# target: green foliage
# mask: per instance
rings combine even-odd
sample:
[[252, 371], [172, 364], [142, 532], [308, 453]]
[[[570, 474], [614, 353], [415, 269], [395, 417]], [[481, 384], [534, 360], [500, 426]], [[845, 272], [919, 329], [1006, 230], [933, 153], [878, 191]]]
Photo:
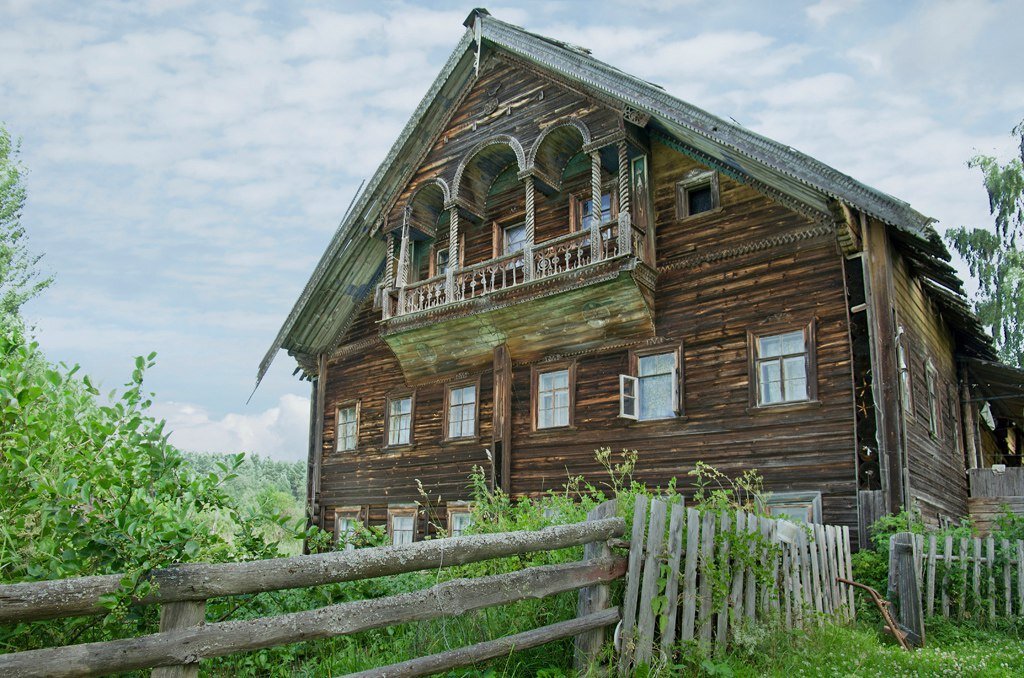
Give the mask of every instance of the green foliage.
[[179, 562], [240, 560], [278, 555], [277, 544], [266, 539], [260, 521], [241, 520], [223, 485], [243, 462], [242, 454], [230, 457], [209, 474], [195, 474], [178, 451], [167, 443], [162, 424], [147, 414], [152, 401], [143, 388], [144, 372], [153, 365], [154, 355], [136, 358], [129, 382], [102, 398], [95, 384], [76, 367], [51, 365], [15, 321], [0, 329], [0, 580], [6, 583], [99, 574], [124, 573], [121, 592], [102, 601], [113, 613], [98, 620], [68, 620], [0, 629], [0, 643], [14, 649], [132, 633], [152, 626], [154, 610], [134, 610], [129, 604], [132, 596], [144, 596], [153, 589], [146, 575], [152, 569]]
[[22, 305], [52, 283], [52, 278], [39, 274], [38, 265], [42, 255], [30, 254], [26, 244], [27, 236], [19, 220], [27, 198], [24, 183], [25, 168], [19, 159], [19, 143], [13, 140], [4, 126], [0, 123], [0, 316], [15, 316]]
[[1024, 121], [1012, 131], [1020, 140], [1021, 156], [1001, 165], [993, 156], [977, 155], [968, 162], [968, 167], [981, 169], [996, 229], [958, 227], [947, 232], [946, 238], [967, 264], [971, 274], [978, 282], [979, 288], [975, 301], [975, 310], [983, 324], [990, 326], [1001, 359], [1009, 364], [1024, 368], [1024, 251], [1018, 246], [1024, 235]]

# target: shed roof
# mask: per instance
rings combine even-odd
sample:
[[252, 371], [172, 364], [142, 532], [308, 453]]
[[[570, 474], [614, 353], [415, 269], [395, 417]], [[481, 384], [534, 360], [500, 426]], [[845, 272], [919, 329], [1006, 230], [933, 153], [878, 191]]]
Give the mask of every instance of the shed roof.
[[[594, 91], [650, 117], [651, 128], [709, 157], [738, 177], [755, 180], [774, 189], [828, 218], [830, 201], [836, 200], [894, 227], [901, 235], [899, 242], [920, 275], [924, 276], [943, 294], [963, 301], [963, 288], [948, 260], [950, 255], [926, 217], [901, 200], [866, 185], [809, 156], [674, 97], [656, 85], [623, 72], [593, 57], [587, 49], [536, 34], [492, 17], [485, 9], [474, 9], [466, 19], [467, 30], [372, 178], [357, 196], [258, 368], [257, 382], [263, 377], [280, 348], [301, 359], [329, 350], [341, 338], [362, 301], [378, 281], [384, 266], [385, 246], [376, 229], [390, 202], [411, 176], [418, 153], [436, 137], [460, 91], [472, 83], [479, 52], [485, 49], [503, 50], [590, 91]], [[990, 342], [983, 333], [974, 337], [979, 357], [994, 357]], [[974, 334], [976, 321], [963, 323], [963, 332]]]

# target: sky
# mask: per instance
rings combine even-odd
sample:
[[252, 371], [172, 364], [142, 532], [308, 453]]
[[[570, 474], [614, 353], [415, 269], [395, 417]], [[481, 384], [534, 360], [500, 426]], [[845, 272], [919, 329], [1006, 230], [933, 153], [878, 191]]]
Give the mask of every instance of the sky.
[[[465, 30], [462, 22], [474, 4], [370, 2], [199, 2], [180, 0], [67, 2], [0, 0], [0, 120], [21, 142], [29, 199], [22, 221], [56, 284], [24, 309], [50, 359], [78, 364], [109, 389], [127, 381], [135, 354], [159, 353], [146, 384], [157, 394], [154, 414], [167, 419], [173, 443], [200, 451], [248, 451], [293, 461], [306, 458], [310, 385], [291, 375], [296, 363], [283, 352], [249, 403], [258, 364], [335, 231], [358, 185], [374, 171]], [[546, 2], [487, 6], [495, 17], [590, 48], [596, 57], [659, 85], [680, 98], [792, 146], [909, 203], [945, 227], [991, 223], [980, 176], [964, 162], [978, 152], [1010, 158], [1014, 149], [1010, 129], [1024, 117], [1024, 53], [1019, 48], [1024, 2], [871, 2], [864, 0], [708, 3], [691, 0], [612, 2]]]

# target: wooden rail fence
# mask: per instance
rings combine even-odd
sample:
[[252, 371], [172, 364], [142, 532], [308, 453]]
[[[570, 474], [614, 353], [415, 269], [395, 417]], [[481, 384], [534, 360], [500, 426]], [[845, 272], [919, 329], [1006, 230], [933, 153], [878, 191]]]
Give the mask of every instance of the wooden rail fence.
[[[0, 676], [88, 676], [150, 668], [157, 677], [195, 676], [203, 659], [302, 641], [327, 638], [392, 625], [464, 614], [473, 610], [579, 590], [577, 617], [518, 634], [355, 674], [359, 676], [421, 676], [468, 665], [563, 638], [575, 637], [576, 667], [583, 670], [592, 664], [605, 644], [607, 628], [617, 624], [618, 675], [633, 675], [636, 666], [670, 660], [677, 641], [694, 641], [720, 652], [744, 620], [780, 619], [788, 628], [822, 622], [826, 616], [845, 621], [854, 617], [853, 588], [836, 581], [851, 576], [849, 528], [798, 524], [737, 512], [700, 512], [679, 503], [636, 497], [629, 540], [615, 500], [596, 506], [585, 522], [524, 532], [465, 536], [410, 544], [242, 563], [181, 565], [154, 572], [155, 592], [135, 602], [161, 605], [160, 632], [145, 636], [0, 655]], [[505, 574], [447, 581], [420, 591], [255, 619], [205, 623], [206, 599], [364, 579], [583, 545], [584, 559], [573, 563], [533, 567]], [[120, 575], [113, 575], [0, 586], [0, 624], [103, 614], [100, 596], [118, 591]], [[612, 606], [609, 583], [625, 576], [622, 610]], [[629, 548], [628, 559], [612, 555], [614, 547]]]
[[[512, 648], [520, 649], [598, 630], [619, 621], [619, 610], [607, 607], [606, 583], [624, 576], [626, 560], [612, 555], [604, 544], [626, 532], [622, 518], [604, 517], [581, 523], [546, 528], [538, 531], [465, 536], [410, 544], [242, 563], [181, 565], [156, 572], [152, 577], [159, 585], [154, 594], [137, 602], [162, 605], [159, 632], [141, 637], [4, 654], [0, 654], [0, 676], [90, 676], [156, 667], [153, 676], [195, 676], [202, 659], [296, 642], [332, 637], [396, 624], [464, 614], [469, 611], [588, 587], [588, 605], [580, 605], [584, 613], [574, 619], [512, 636], [369, 671], [359, 675], [412, 676], [447, 670], [507, 653]], [[572, 563], [533, 567], [506, 574], [447, 581], [419, 591], [375, 599], [336, 604], [317, 609], [249, 620], [204, 623], [205, 599], [326, 584], [457, 565], [534, 552], [595, 544], [584, 560]], [[0, 624], [105, 613], [98, 596], [118, 590], [119, 575], [112, 575], [0, 586]], [[604, 507], [602, 515], [614, 516], [614, 508]]]
[[946, 536], [900, 533], [890, 537], [890, 571], [889, 590], [899, 598], [901, 623], [924, 638], [924, 617], [938, 615], [949, 618], [994, 620], [998, 617], [1024, 616], [1024, 541], [997, 540], [990, 536], [986, 538], [957, 538]]
[[[780, 618], [788, 629], [822, 622], [826, 616], [851, 621], [855, 613], [852, 587], [836, 582], [836, 578], [851, 578], [850, 528], [762, 518], [742, 511], [717, 514], [638, 496], [634, 510], [618, 654], [619, 675], [629, 675], [636, 665], [669, 661], [676, 640], [695, 640], [721, 652], [730, 639], [730, 631], [745, 620]], [[668, 575], [660, 576], [664, 564]]]

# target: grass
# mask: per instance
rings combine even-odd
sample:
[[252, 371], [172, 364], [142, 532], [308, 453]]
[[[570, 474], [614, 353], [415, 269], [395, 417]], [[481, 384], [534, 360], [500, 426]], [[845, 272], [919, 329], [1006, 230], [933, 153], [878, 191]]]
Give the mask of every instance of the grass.
[[748, 629], [738, 638], [737, 647], [722, 657], [715, 659], [694, 655], [691, 660], [665, 671], [660, 675], [738, 676], [784, 676], [788, 678], [803, 676], [1024, 676], [1024, 648], [1019, 627], [985, 628], [931, 619], [928, 626], [928, 647], [908, 652], [903, 650], [879, 630], [860, 623], [851, 627], [829, 625], [804, 632], [774, 632], [763, 627]]

